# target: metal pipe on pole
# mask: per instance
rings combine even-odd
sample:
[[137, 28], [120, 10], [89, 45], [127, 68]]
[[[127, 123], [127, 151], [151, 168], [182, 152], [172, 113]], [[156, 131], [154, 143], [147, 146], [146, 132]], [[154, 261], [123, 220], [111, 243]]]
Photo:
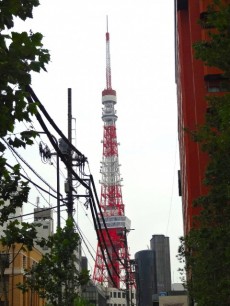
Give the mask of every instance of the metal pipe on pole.
[[[72, 157], [72, 152], [70, 147], [69, 146], [68, 153], [68, 160], [69, 168], [67, 173], [68, 177], [68, 204], [67, 210], [69, 219], [70, 218], [72, 218], [73, 214], [73, 205], [72, 182], [73, 181], [72, 174], [70, 169], [72, 169], [72, 162], [73, 164]], [[70, 88], [68, 88], [68, 140], [71, 144], [72, 142], [72, 89]]]

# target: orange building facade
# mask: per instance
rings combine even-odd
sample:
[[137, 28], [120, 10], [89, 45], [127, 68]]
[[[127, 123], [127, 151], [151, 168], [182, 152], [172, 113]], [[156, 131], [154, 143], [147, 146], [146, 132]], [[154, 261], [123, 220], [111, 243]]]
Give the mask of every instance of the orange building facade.
[[213, 1], [209, 0], [175, 0], [175, 38], [176, 60], [176, 76], [178, 109], [178, 127], [180, 160], [180, 177], [184, 226], [184, 234], [188, 233], [192, 226], [192, 219], [194, 215], [198, 214], [198, 209], [193, 207], [193, 201], [198, 197], [207, 191], [203, 183], [204, 176], [207, 163], [207, 157], [201, 150], [198, 143], [192, 141], [190, 136], [184, 129], [194, 130], [198, 126], [204, 123], [205, 115], [207, 111], [207, 104], [205, 96], [215, 94], [219, 94], [222, 90], [220, 86], [221, 75], [221, 71], [215, 68], [204, 66], [201, 60], [194, 59], [193, 44], [198, 41], [207, 40], [210, 29], [205, 26], [205, 18], [207, 15], [207, 6]]
[[[4, 276], [6, 287], [8, 299], [8, 306], [44, 306], [45, 304], [44, 299], [39, 298], [36, 292], [30, 290], [24, 293], [16, 287], [18, 283], [23, 283], [26, 277], [25, 272], [29, 269], [41, 259], [42, 255], [40, 251], [35, 248], [31, 251], [21, 249], [21, 245], [19, 243], [8, 250], [1, 246], [1, 254], [0, 252], [1, 259], [1, 263], [6, 262], [6, 268], [4, 272]], [[5, 306], [5, 300], [3, 288], [4, 284], [2, 277], [1, 276], [0, 285], [0, 306]], [[12, 259], [15, 258], [15, 260]]]

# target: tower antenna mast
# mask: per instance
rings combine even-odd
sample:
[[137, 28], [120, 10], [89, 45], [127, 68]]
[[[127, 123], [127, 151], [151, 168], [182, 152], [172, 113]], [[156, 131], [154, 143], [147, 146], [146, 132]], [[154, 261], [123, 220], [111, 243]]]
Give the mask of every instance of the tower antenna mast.
[[111, 69], [110, 52], [110, 36], [108, 30], [108, 16], [106, 16], [106, 29], [107, 27], [106, 36], [106, 89], [112, 89], [111, 76]]

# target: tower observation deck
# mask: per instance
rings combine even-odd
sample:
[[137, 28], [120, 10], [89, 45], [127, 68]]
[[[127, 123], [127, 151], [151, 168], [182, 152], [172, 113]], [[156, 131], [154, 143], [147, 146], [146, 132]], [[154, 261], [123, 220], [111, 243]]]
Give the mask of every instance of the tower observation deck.
[[104, 237], [104, 242], [100, 245], [98, 244], [93, 278], [95, 282], [113, 287], [120, 288], [125, 276], [125, 266], [127, 266], [128, 251], [127, 246], [126, 233], [129, 232], [131, 223], [129, 219], [125, 215], [125, 209], [122, 197], [122, 180], [120, 176], [120, 167], [118, 155], [118, 146], [116, 130], [116, 126], [117, 116], [115, 106], [117, 102], [116, 91], [112, 89], [111, 78], [110, 51], [110, 39], [108, 29], [108, 23], [107, 21], [106, 44], [106, 87], [102, 92], [102, 102], [103, 106], [102, 113], [102, 119], [104, 124], [103, 141], [103, 155], [101, 163], [101, 193], [100, 204], [106, 226], [104, 224], [102, 216], [100, 216], [100, 225], [97, 229], [99, 237]]

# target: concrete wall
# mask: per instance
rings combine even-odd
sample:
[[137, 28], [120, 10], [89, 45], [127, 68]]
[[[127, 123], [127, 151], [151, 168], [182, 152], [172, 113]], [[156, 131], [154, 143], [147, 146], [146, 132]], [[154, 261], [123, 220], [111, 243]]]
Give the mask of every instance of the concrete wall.
[[188, 306], [188, 297], [185, 295], [181, 296], [165, 296], [159, 297], [159, 306]]

